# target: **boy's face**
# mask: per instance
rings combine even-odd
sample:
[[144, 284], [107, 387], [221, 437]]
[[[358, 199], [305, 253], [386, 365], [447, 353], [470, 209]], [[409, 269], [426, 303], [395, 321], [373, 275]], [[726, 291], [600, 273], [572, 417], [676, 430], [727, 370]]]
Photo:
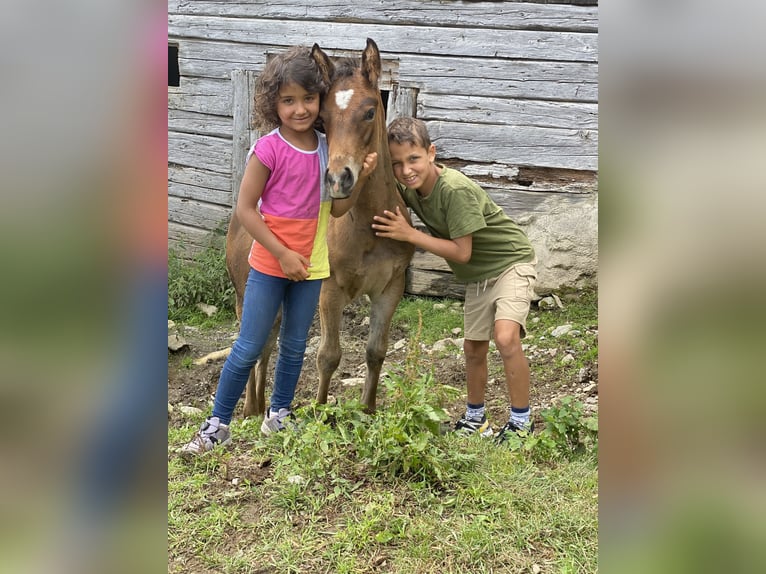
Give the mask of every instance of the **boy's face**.
[[390, 142], [389, 147], [394, 174], [397, 180], [409, 188], [418, 190], [423, 195], [429, 195], [438, 176], [434, 162], [435, 158], [435, 147], [432, 143], [428, 149], [409, 143], [401, 143]]

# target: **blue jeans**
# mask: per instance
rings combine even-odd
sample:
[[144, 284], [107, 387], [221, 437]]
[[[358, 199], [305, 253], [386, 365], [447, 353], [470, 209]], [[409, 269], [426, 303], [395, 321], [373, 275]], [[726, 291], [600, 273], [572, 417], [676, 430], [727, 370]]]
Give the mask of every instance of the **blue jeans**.
[[280, 408], [290, 408], [303, 363], [307, 337], [318, 302], [322, 280], [312, 280], [295, 282], [288, 279], [266, 275], [251, 268], [247, 282], [244, 297], [240, 333], [222, 369], [216, 393], [212, 416], [218, 417], [222, 423], [229, 424], [236, 405], [247, 383], [250, 371], [260, 356], [280, 307], [282, 307], [282, 321], [279, 335], [278, 356], [275, 368], [273, 389], [269, 407], [277, 412]]

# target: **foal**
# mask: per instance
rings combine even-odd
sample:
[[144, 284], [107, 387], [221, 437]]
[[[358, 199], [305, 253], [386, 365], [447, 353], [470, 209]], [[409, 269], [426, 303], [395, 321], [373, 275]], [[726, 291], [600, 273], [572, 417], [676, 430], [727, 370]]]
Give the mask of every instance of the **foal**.
[[[412, 244], [376, 237], [371, 227], [373, 216], [397, 207], [409, 218], [408, 211], [397, 190], [389, 153], [384, 109], [378, 88], [381, 66], [379, 50], [374, 41], [368, 38], [360, 62], [346, 58], [334, 64], [316, 43], [311, 52], [330, 88], [322, 103], [320, 113], [328, 137], [329, 157], [325, 180], [333, 200], [348, 200], [352, 205], [343, 216], [330, 218], [327, 236], [331, 274], [323, 283], [319, 303], [321, 338], [317, 359], [319, 375], [318, 402], [326, 403], [330, 379], [340, 363], [342, 353], [339, 340], [342, 311], [349, 303], [365, 293], [371, 300], [370, 328], [366, 351], [367, 372], [362, 399], [368, 411], [375, 411], [378, 380], [387, 349], [391, 318], [404, 292], [406, 269], [414, 253]], [[248, 269], [247, 255], [252, 239], [233, 215], [227, 232], [226, 253], [227, 270], [235, 288], [239, 317]], [[268, 362], [278, 334], [277, 324], [248, 382], [244, 410], [245, 416], [265, 413], [264, 393]], [[377, 166], [364, 183], [351, 195], [362, 168], [365, 156], [373, 151], [378, 153]]]

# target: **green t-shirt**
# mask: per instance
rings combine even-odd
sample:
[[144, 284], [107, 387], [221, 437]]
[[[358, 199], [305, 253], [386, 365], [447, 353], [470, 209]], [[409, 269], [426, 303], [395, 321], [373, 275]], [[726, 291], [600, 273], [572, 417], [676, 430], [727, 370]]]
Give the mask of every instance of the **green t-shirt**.
[[472, 258], [464, 264], [446, 260], [459, 282], [467, 283], [481, 281], [498, 276], [512, 265], [524, 262], [531, 262], [534, 258], [534, 250], [523, 230], [511, 220], [480, 186], [459, 171], [439, 165], [442, 170], [431, 193], [427, 198], [420, 197], [416, 191], [398, 183], [399, 191], [406, 203], [417, 215], [433, 236], [444, 239], [452, 239], [472, 234]]

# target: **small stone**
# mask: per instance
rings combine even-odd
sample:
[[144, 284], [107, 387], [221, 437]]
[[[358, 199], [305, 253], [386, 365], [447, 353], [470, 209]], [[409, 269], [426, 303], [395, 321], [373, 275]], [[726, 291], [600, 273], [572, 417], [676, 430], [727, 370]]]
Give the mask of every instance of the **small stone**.
[[362, 377], [355, 377], [351, 378], [342, 379], [341, 382], [343, 386], [355, 386], [364, 384], [366, 379]]
[[574, 328], [571, 324], [565, 324], [554, 328], [551, 332], [551, 336], [557, 338], [567, 334]]
[[436, 310], [443, 310], [447, 309], [447, 305], [443, 303], [436, 303], [433, 305], [433, 309]]
[[206, 315], [209, 317], [217, 313], [218, 309], [216, 306], [207, 304], [201, 302], [197, 303], [196, 307]]
[[179, 411], [185, 415], [191, 417], [203, 414], [202, 410], [196, 407], [185, 405], [181, 405], [183, 406], [178, 407]]
[[456, 336], [461, 334], [462, 332], [462, 328], [458, 327], [451, 329], [451, 333]]
[[442, 351], [446, 350], [451, 347], [455, 347], [456, 345], [455, 341], [450, 338], [446, 338], [435, 342], [431, 348], [435, 351]]
[[575, 358], [570, 354], [566, 354], [562, 359], [562, 364], [568, 364], [574, 362]]

